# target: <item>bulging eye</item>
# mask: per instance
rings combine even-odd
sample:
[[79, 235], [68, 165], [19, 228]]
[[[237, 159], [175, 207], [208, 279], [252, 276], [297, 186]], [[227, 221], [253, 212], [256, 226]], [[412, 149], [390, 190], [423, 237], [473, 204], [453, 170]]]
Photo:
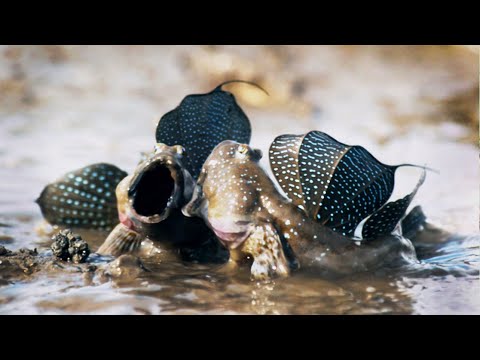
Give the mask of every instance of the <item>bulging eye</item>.
[[237, 149], [237, 152], [242, 155], [246, 155], [248, 152], [248, 148], [247, 146], [242, 144], [243, 145], [239, 145]]
[[175, 152], [180, 155], [185, 155], [186, 153], [186, 151], [184, 147], [180, 145], [176, 145], [175, 148]]

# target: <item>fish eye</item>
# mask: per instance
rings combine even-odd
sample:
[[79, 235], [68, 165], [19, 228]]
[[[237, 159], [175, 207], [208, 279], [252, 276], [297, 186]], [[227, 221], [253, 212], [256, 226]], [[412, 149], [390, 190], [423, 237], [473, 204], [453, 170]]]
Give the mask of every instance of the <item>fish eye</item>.
[[180, 155], [185, 155], [186, 151], [184, 147], [180, 145], [176, 145], [175, 148], [175, 152]]
[[247, 154], [249, 149], [248, 148], [247, 146], [242, 144], [243, 145], [239, 145], [237, 149], [237, 152], [242, 155], [246, 155]]

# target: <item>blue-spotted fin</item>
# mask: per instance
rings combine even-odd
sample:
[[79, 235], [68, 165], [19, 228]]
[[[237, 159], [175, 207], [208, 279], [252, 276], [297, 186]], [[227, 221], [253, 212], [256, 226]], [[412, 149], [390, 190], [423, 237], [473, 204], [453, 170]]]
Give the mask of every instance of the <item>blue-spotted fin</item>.
[[156, 131], [156, 142], [170, 145], [181, 144], [186, 150], [184, 161], [185, 167], [196, 180], [204, 162], [215, 146], [224, 140], [233, 140], [243, 143], [249, 143], [251, 136], [251, 126], [248, 117], [237, 103], [233, 94], [222, 90], [223, 85], [234, 82], [243, 82], [264, 90], [254, 83], [238, 80], [232, 80], [219, 85], [209, 93], [203, 94], [194, 94], [186, 96], [177, 107], [163, 116], [158, 123]]
[[[394, 202], [392, 206], [382, 208], [391, 192], [394, 167], [387, 167], [379, 162], [364, 149], [356, 156], [348, 155], [348, 151], [340, 152], [340, 145], [318, 131], [286, 141], [284, 136], [279, 143], [277, 138], [270, 150], [270, 157], [275, 176], [289, 198], [280, 194], [273, 182], [259, 164], [261, 152], [249, 146], [232, 141], [224, 141], [215, 148], [205, 162], [191, 200], [183, 209], [185, 215], [202, 217], [225, 246], [230, 249], [232, 262], [247, 257], [253, 258], [251, 273], [254, 279], [263, 279], [275, 276], [287, 276], [294, 267], [315, 267], [318, 272], [349, 273], [418, 262], [413, 246], [410, 241], [397, 234], [386, 233], [386, 227], [374, 226], [379, 235], [365, 241], [357, 241], [341, 230], [343, 225], [352, 223], [376, 212], [379, 218], [387, 216], [390, 223], [401, 221], [400, 211], [411, 200], [416, 190], [404, 201]], [[336, 226], [328, 226], [329, 212], [337, 213], [341, 215], [333, 217]], [[338, 209], [335, 205], [341, 201], [348, 201], [355, 205]], [[356, 212], [356, 199], [360, 196], [362, 200], [358, 203], [362, 210]], [[348, 167], [345, 171], [336, 175], [334, 169]], [[324, 206], [323, 198], [330, 201], [328, 211]], [[359, 175], [362, 169], [368, 173], [368, 181], [365, 175]], [[380, 202], [376, 199], [380, 196], [377, 191], [383, 194]], [[354, 215], [363, 213], [368, 208], [367, 215]], [[314, 140], [319, 136], [323, 141]], [[304, 150], [303, 143], [308, 145]]]
[[193, 219], [185, 217], [181, 212], [181, 208], [191, 197], [195, 182], [182, 163], [185, 149], [181, 145], [169, 146], [162, 144], [157, 144], [153, 153], [146, 157], [136, 168], [132, 174], [126, 177], [117, 185], [116, 192], [119, 224], [113, 229], [97, 252], [101, 254], [118, 256], [122, 254], [137, 252], [146, 238], [162, 244], [162, 249], [179, 255], [181, 259], [187, 261], [217, 263], [225, 262], [228, 258], [228, 251], [220, 245], [212, 232], [201, 219]]
[[303, 135], [282, 135], [276, 138], [270, 146], [269, 155], [270, 164], [274, 175], [282, 189], [295, 205], [305, 211], [307, 215], [335, 231], [347, 236], [353, 236], [356, 228], [362, 220], [369, 216], [362, 229], [362, 238], [369, 239], [390, 234], [405, 215], [406, 211], [418, 189], [424, 182], [426, 172], [423, 172], [417, 185], [412, 193], [394, 202], [386, 203], [394, 190], [395, 172], [399, 167], [408, 166], [427, 168], [418, 165], [406, 164], [392, 166], [381, 163], [363, 147], [343, 144], [323, 132], [313, 131]]
[[[191, 197], [194, 181], [181, 162], [184, 151], [183, 147], [178, 145], [172, 147], [162, 144], [157, 144], [152, 152], [144, 156], [131, 175], [111, 164], [93, 164], [67, 174], [57, 181], [46, 186], [37, 201], [45, 218], [53, 225], [75, 228], [85, 228], [111, 231], [98, 253], [119, 256], [117, 255], [136, 252], [145, 238], [175, 244], [183, 244], [196, 241], [203, 242], [211, 233], [201, 221], [192, 221], [181, 214], [180, 209]], [[189, 231], [196, 231], [195, 236]]]
[[120, 181], [127, 176], [126, 172], [113, 165], [105, 163], [97, 163], [69, 172], [56, 181], [45, 187], [36, 201], [39, 206], [44, 217], [50, 224], [68, 227], [83, 228], [102, 230], [110, 230], [118, 223], [117, 202], [115, 190]]

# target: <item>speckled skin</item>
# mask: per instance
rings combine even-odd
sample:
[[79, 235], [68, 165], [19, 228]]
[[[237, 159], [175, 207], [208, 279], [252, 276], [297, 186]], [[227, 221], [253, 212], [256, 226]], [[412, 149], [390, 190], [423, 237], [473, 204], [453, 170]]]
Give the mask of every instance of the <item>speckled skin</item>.
[[[228, 82], [219, 85], [209, 93], [203, 94], [192, 94], [185, 97], [177, 107], [163, 116], [159, 122], [156, 131], [156, 142], [172, 145], [180, 144], [185, 147], [186, 153], [183, 159], [183, 165], [196, 180], [204, 162], [215, 146], [224, 140], [229, 139], [247, 143], [251, 140], [251, 127], [249, 119], [237, 103], [233, 94], [222, 90], [222, 86]], [[232, 82], [243, 82], [234, 79]]]
[[[123, 253], [133, 252], [139, 249], [142, 241], [147, 237], [152, 240], [163, 242], [164, 247], [174, 242], [176, 246], [198, 240], [210, 236], [211, 232], [200, 220], [194, 221], [183, 216], [180, 209], [191, 197], [194, 181], [188, 172], [181, 163], [183, 150], [181, 146], [169, 146], [162, 144], [157, 144], [155, 151], [137, 166], [134, 173], [124, 178], [118, 185], [116, 189], [117, 204], [120, 223], [114, 228], [98, 251], [98, 253], [118, 256]], [[167, 205], [162, 213], [149, 216], [143, 216], [137, 213], [133, 206], [133, 195], [129, 191], [137, 178], [151, 166], [159, 163], [165, 165], [170, 171], [170, 175], [174, 181], [174, 189]]]
[[[263, 279], [275, 276], [287, 276], [295, 260], [303, 267], [315, 267], [322, 272], [345, 273], [369, 270], [387, 265], [392, 266], [406, 262], [417, 262], [414, 249], [409, 240], [393, 235], [373, 240], [366, 243], [359, 243], [334, 231], [311, 219], [288, 199], [281, 195], [272, 181], [259, 164], [262, 152], [232, 141], [224, 141], [215, 148], [204, 164], [191, 201], [182, 209], [185, 215], [203, 217], [221, 241], [231, 252], [231, 262], [236, 262], [247, 256], [253, 257], [251, 272], [253, 279]], [[290, 254], [284, 250], [290, 245]]]

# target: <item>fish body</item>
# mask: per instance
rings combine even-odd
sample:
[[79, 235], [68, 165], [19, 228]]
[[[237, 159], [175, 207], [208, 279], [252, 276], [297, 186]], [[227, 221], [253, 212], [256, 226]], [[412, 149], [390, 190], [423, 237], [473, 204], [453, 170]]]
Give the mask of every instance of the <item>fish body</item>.
[[[397, 235], [383, 234], [367, 241], [356, 242], [354, 238], [345, 235], [327, 226], [307, 211], [307, 203], [312, 206], [301, 186], [301, 181], [295, 182], [294, 156], [287, 163], [292, 173], [288, 178], [290, 188], [297, 186], [296, 191], [299, 196], [305, 197], [306, 202], [300, 203], [282, 195], [273, 182], [259, 164], [261, 152], [243, 144], [232, 141], [224, 141], [215, 148], [204, 164], [191, 200], [183, 209], [185, 215], [202, 217], [224, 245], [231, 250], [233, 260], [248, 256], [254, 257], [251, 272], [253, 278], [262, 279], [274, 276], [287, 276], [294, 267], [314, 267], [324, 272], [343, 273], [368, 270], [387, 265], [392, 265], [416, 260], [414, 248], [408, 240]], [[279, 179], [280, 187], [286, 180]], [[316, 177], [321, 174], [311, 172]], [[297, 148], [292, 154], [299, 153]]]
[[[191, 219], [184, 216], [181, 211], [182, 207], [190, 200], [195, 182], [182, 162], [184, 150], [183, 146], [168, 146], [164, 144], [157, 144], [154, 152], [138, 165], [132, 174], [124, 178], [117, 186], [116, 193], [119, 223], [112, 231], [97, 252], [101, 254], [105, 254], [117, 256], [126, 253], [131, 253], [140, 249], [143, 241], [147, 238], [168, 247], [182, 251], [188, 251], [192, 248], [202, 252], [201, 247], [207, 247], [211, 253], [212, 243], [216, 243], [214, 235], [201, 219]], [[220, 254], [220, 258], [212, 260], [221, 262], [221, 250], [216, 246], [213, 252]], [[215, 254], [198, 255], [203, 258], [207, 257], [210, 261]]]
[[[166, 244], [172, 244], [190, 259], [209, 259], [220, 262], [226, 253], [218, 244], [213, 233], [202, 220], [184, 217], [180, 209], [191, 197], [194, 180], [211, 150], [222, 140], [231, 139], [249, 143], [251, 135], [250, 122], [231, 93], [222, 90], [222, 83], [209, 93], [186, 96], [179, 105], [160, 119], [155, 134], [157, 145], [153, 154], [146, 155], [131, 175], [111, 164], [93, 164], [69, 173], [45, 188], [37, 201], [45, 217], [51, 224], [56, 225], [104, 230], [112, 230], [98, 252], [103, 254], [118, 255], [138, 250], [145, 237]], [[196, 250], [203, 247], [209, 250], [201, 254]], [[218, 256], [212, 256], [212, 249]]]
[[128, 249], [132, 251], [140, 247], [141, 242], [147, 237], [153, 240], [161, 240], [178, 231], [176, 242], [182, 243], [187, 241], [182, 230], [183, 218], [177, 211], [191, 197], [194, 181], [182, 165], [181, 160], [183, 150], [181, 146], [170, 147], [163, 144], [157, 144], [153, 153], [138, 165], [132, 174], [125, 177], [116, 187], [116, 193], [118, 216], [120, 222], [110, 234], [105, 242], [98, 251], [99, 253], [117, 255]]

